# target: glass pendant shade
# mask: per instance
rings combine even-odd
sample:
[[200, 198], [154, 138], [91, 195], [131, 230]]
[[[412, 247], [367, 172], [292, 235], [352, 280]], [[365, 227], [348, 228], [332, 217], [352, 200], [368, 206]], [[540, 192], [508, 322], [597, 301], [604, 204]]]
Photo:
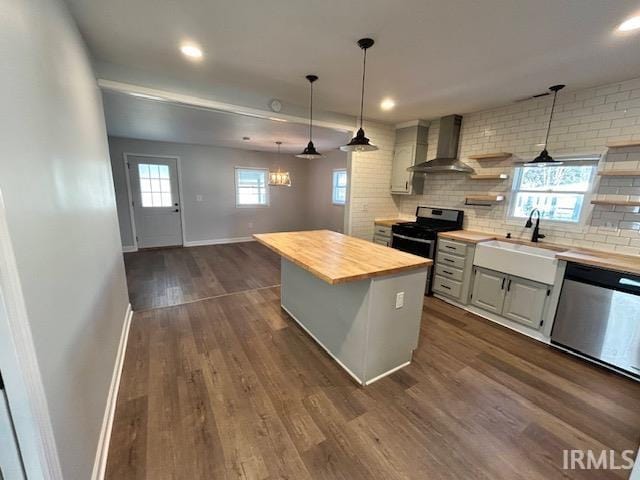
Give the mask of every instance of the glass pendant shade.
[[306, 76], [306, 78], [310, 84], [310, 106], [309, 129], [309, 141], [307, 146], [302, 153], [296, 155], [296, 157], [301, 158], [311, 159], [323, 157], [316, 149], [313, 143], [312, 138], [313, 104], [313, 83], [319, 78], [315, 75], [310, 75], [312, 74]]
[[[279, 167], [278, 170], [274, 172], [270, 171], [268, 184], [271, 186], [282, 186], [291, 187], [291, 182], [290, 173], [287, 171], [282, 172]], [[274, 143], [276, 143], [278, 151], [278, 155], [280, 155], [280, 149], [282, 142], [278, 141]]]
[[557, 92], [566, 86], [564, 85], [555, 85], [548, 88], [554, 93], [553, 101], [545, 138], [544, 147], [540, 154], [531, 161], [527, 162], [526, 166], [527, 165], [532, 166], [540, 166], [542, 167], [550, 165], [560, 165], [564, 162], [554, 160], [552, 156], [548, 154], [547, 146], [550, 129], [556, 102]]
[[363, 127], [364, 94], [366, 70], [366, 55], [367, 49], [374, 45], [374, 40], [370, 38], [364, 38], [357, 41], [358, 45], [363, 51], [363, 69], [361, 93], [360, 123], [360, 127], [357, 132], [356, 136], [346, 145], [340, 147], [341, 151], [352, 152], [365, 152], [378, 150], [378, 147], [370, 143], [370, 139], [366, 137]]
[[289, 172], [281, 172], [279, 168], [276, 172], [269, 172], [269, 185], [274, 186], [284, 186], [291, 187], [291, 181]]

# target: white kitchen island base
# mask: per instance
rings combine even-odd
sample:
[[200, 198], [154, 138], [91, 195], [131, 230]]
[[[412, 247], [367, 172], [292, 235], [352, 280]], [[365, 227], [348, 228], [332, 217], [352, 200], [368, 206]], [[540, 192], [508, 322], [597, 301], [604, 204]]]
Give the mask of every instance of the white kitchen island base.
[[[332, 285], [326, 282], [283, 257], [281, 261], [281, 304], [283, 309], [361, 385], [367, 385], [409, 364], [418, 342], [427, 272], [427, 267], [403, 272]], [[396, 309], [397, 295], [404, 291], [404, 305]]]

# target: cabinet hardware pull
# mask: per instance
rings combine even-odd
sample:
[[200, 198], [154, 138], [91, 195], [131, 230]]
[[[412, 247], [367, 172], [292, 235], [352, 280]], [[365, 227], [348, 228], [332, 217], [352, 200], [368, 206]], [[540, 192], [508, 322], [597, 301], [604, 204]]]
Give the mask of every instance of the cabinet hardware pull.
[[510, 279], [507, 286], [507, 291], [510, 291], [511, 281], [511, 279]]
[[443, 270], [443, 273], [450, 274], [448, 275], [453, 275], [453, 272], [447, 271], [448, 270]]
[[445, 248], [456, 250], [456, 247], [453, 246], [445, 245]]
[[454, 263], [454, 260], [447, 258], [443, 258], [443, 260], [448, 261], [446, 262]]
[[445, 285], [441, 284], [440, 286], [443, 288], [450, 290], [451, 290], [451, 288]]
[[501, 286], [501, 290], [504, 290], [505, 282], [506, 278], [504, 277], [503, 277]]
[[405, 190], [408, 190], [408, 182], [409, 181], [405, 182]]

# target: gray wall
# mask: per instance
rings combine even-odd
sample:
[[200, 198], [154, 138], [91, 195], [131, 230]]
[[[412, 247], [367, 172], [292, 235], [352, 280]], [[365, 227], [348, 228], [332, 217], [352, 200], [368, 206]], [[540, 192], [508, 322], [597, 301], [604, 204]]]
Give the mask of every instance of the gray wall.
[[309, 214], [310, 224], [309, 228], [316, 229], [324, 228], [343, 233], [344, 229], [345, 206], [332, 204], [332, 178], [333, 170], [339, 168], [347, 168], [347, 154], [339, 150], [329, 151], [324, 153], [324, 158], [309, 161], [309, 176], [311, 180], [309, 186], [308, 194], [309, 198]]
[[[159, 142], [110, 137], [109, 142], [118, 207], [122, 244], [130, 247], [133, 243], [127, 195], [123, 153], [137, 153], [180, 156], [181, 163], [183, 206], [187, 242], [193, 242], [245, 237], [262, 232], [300, 230], [311, 228], [341, 228], [342, 220], [336, 218], [330, 195], [322, 200], [309, 192], [316, 189], [315, 183], [317, 178], [327, 181], [323, 175], [311, 168], [310, 161], [292, 156], [208, 146]], [[290, 171], [292, 180], [292, 187], [270, 187], [270, 207], [246, 208], [236, 208], [234, 166], [273, 168], [279, 166]], [[328, 213], [323, 213], [324, 222], [310, 222], [310, 199], [326, 207]], [[334, 165], [337, 157], [346, 158], [346, 154], [340, 152], [328, 157], [312, 161]], [[202, 202], [196, 201], [196, 195], [202, 195]]]
[[7, 213], [7, 220], [34, 344], [64, 478], [89, 479], [95, 456], [119, 339], [128, 302], [101, 99], [82, 41], [61, 0], [12, 0], [3, 6], [0, 18], [0, 52], [4, 74], [0, 76], [0, 90], [5, 92], [0, 120], [0, 185]]

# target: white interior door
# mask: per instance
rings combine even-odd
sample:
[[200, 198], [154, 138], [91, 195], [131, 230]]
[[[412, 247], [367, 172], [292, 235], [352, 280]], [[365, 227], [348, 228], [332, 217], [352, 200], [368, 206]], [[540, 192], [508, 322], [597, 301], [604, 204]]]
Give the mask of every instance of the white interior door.
[[143, 248], [171, 246], [182, 245], [182, 227], [177, 162], [176, 158], [127, 155], [132, 197], [134, 218], [138, 247]]
[[24, 472], [12, 420], [10, 414], [2, 380], [0, 376], [0, 480], [7, 480], [11, 479], [20, 480], [25, 480]]

